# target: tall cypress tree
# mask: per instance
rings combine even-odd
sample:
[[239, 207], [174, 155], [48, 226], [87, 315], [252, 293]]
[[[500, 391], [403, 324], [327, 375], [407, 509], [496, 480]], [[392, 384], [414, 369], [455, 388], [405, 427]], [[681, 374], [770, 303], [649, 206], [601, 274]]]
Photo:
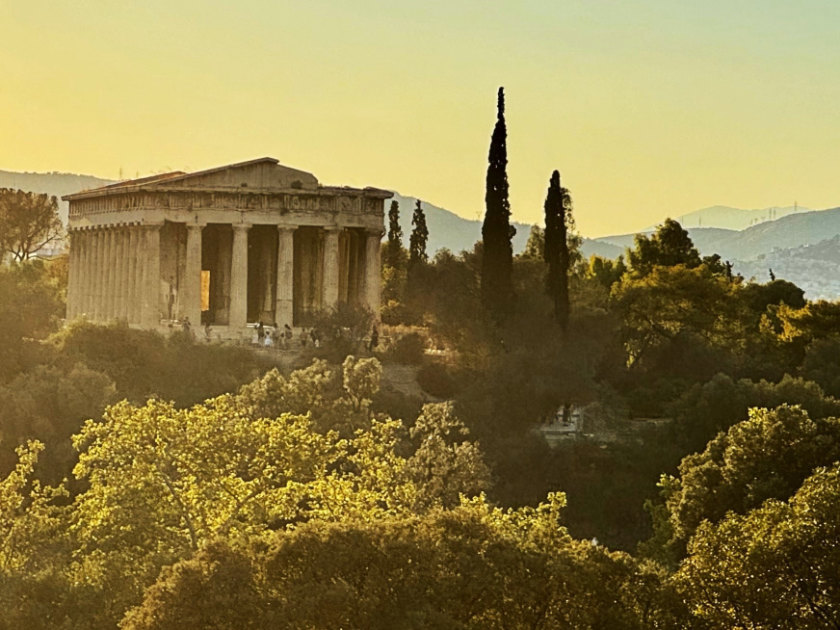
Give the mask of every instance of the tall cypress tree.
[[421, 205], [421, 201], [418, 198], [412, 218], [412, 231], [410, 236], [409, 259], [409, 272], [419, 263], [424, 263], [428, 261], [428, 256], [426, 250], [428, 238], [428, 231], [424, 212]]
[[555, 317], [563, 331], [567, 330], [570, 309], [569, 298], [569, 277], [570, 259], [568, 243], [567, 216], [569, 197], [568, 190], [561, 186], [559, 173], [556, 169], [552, 174], [545, 202], [545, 238], [544, 257], [548, 266], [547, 285], [548, 294], [553, 299]]
[[404, 260], [403, 255], [403, 243], [402, 245], [403, 234], [402, 229], [399, 223], [399, 202], [393, 199], [388, 214], [389, 225], [387, 237], [388, 238], [385, 250], [384, 263], [394, 268], [398, 268]]
[[497, 119], [491, 140], [486, 181], [486, 212], [482, 228], [483, 252], [481, 283], [482, 300], [486, 307], [499, 318], [509, 311], [513, 300], [512, 271], [512, 249], [511, 240], [516, 231], [510, 224], [510, 208], [508, 196], [506, 137], [506, 125], [504, 115], [504, 90], [500, 87], [498, 92]]

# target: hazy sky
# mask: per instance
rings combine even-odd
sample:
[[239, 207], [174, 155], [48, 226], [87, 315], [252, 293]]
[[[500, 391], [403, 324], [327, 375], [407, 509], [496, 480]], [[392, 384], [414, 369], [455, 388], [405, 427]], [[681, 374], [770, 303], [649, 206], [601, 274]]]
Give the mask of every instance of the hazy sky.
[[511, 202], [514, 220], [539, 223], [550, 172], [557, 167], [573, 195], [578, 228], [588, 236], [632, 230], [706, 206], [720, 204], [751, 208], [798, 204], [815, 208], [840, 206], [840, 3], [835, 0], [764, 1], [524, 0], [505, 2], [489, 0], [305, 0], [142, 0], [0, 0], [0, 170], [78, 172], [112, 178], [176, 169], [194, 170], [265, 156], [314, 173], [322, 183], [393, 188], [473, 218], [483, 215], [484, 179], [498, 85], [506, 86]]

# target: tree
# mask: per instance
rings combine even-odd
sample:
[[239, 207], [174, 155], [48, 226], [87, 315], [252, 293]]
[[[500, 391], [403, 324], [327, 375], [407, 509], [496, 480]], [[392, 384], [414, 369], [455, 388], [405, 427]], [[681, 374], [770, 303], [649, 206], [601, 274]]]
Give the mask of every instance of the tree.
[[428, 232], [425, 215], [421, 204], [421, 200], [417, 199], [412, 218], [412, 224], [413, 228], [410, 236], [409, 259], [409, 273], [419, 265], [428, 262], [428, 255], [426, 250], [428, 238]]
[[338, 431], [342, 436], [351, 437], [357, 429], [369, 429], [373, 415], [370, 410], [373, 399], [379, 389], [382, 367], [377, 359], [347, 356], [340, 369], [322, 360], [314, 360], [310, 366], [295, 371], [285, 378], [275, 367], [261, 378], [243, 386], [237, 396], [237, 403], [245, 408], [250, 416], [274, 418], [286, 413], [308, 415], [315, 430], [325, 434], [331, 431]]
[[406, 277], [404, 321], [421, 321], [425, 310], [424, 302], [427, 296], [428, 278], [428, 256], [426, 250], [428, 238], [428, 232], [425, 215], [423, 211], [421, 202], [418, 198], [412, 217], [412, 224], [413, 228], [410, 236], [409, 255]]
[[31, 260], [23, 263], [0, 267], [0, 384], [32, 366], [34, 359], [43, 349], [37, 341], [44, 338], [56, 328], [60, 317], [64, 310], [58, 289], [48, 276], [49, 261]]
[[510, 208], [508, 194], [506, 135], [506, 125], [504, 115], [504, 90], [500, 87], [498, 92], [497, 119], [491, 139], [486, 180], [486, 193], [485, 197], [486, 211], [482, 228], [483, 254], [481, 280], [481, 291], [483, 304], [498, 319], [503, 317], [511, 309], [513, 298], [512, 271], [512, 247], [511, 240], [516, 231], [510, 224]]
[[526, 245], [519, 258], [523, 260], [544, 261], [545, 257], [545, 230], [537, 225], [532, 225], [530, 229], [529, 236]]
[[15, 449], [19, 461], [6, 478], [0, 479], [0, 579], [16, 572], [35, 571], [49, 564], [44, 552], [51, 544], [51, 539], [57, 536], [62, 527], [66, 525], [61, 518], [61, 511], [53, 505], [53, 499], [67, 495], [63, 488], [43, 487], [39, 481], [33, 478], [33, 471], [44, 445], [36, 441], [29, 441]]
[[746, 514], [731, 513], [718, 523], [703, 522], [689, 545], [689, 555], [674, 578], [696, 615], [711, 628], [788, 628], [794, 630], [838, 628], [840, 616], [840, 522], [837, 515], [840, 502], [840, 464], [835, 463], [828, 468], [821, 468], [808, 478], [789, 500], [771, 500]]
[[840, 401], [827, 395], [817, 383], [786, 375], [779, 381], [775, 383], [764, 380], [754, 382], [748, 379], [734, 380], [725, 374], [719, 373], [706, 383], [696, 384], [681, 395], [679, 399], [669, 406], [668, 415], [674, 418], [673, 430], [674, 440], [684, 448], [684, 452], [701, 452], [718, 433], [727, 430], [747, 417], [750, 408], [756, 407], [773, 409], [784, 404], [799, 405], [813, 418], [822, 418], [833, 415], [840, 415]]
[[[558, 521], [564, 498], [559, 493], [537, 507], [506, 510], [491, 507], [480, 497], [449, 510], [435, 510], [425, 515], [334, 523], [310, 522], [290, 531], [278, 531], [265, 543], [242, 550], [220, 542], [161, 574], [161, 579], [147, 591], [144, 603], [126, 614], [123, 630], [175, 630], [186, 627], [232, 630], [242, 628], [370, 628], [374, 630], [400, 628], [512, 629], [541, 628], [640, 628], [688, 627], [680, 624], [661, 625], [665, 590], [660, 577], [625, 554], [611, 553], [586, 541], [574, 541]], [[212, 602], [221, 602], [247, 613], [244, 619]], [[206, 609], [195, 601], [210, 595], [211, 602]]]
[[406, 251], [402, 243], [403, 233], [399, 221], [399, 204], [395, 199], [391, 204], [388, 216], [389, 221], [388, 236], [382, 259], [382, 296], [383, 306], [380, 314], [384, 323], [397, 324], [405, 318], [405, 307], [403, 303], [407, 278], [406, 264], [407, 260]]
[[647, 275], [657, 266], [665, 266], [669, 267], [680, 265], [690, 268], [698, 267], [702, 261], [699, 253], [693, 244], [688, 234], [677, 221], [669, 218], [649, 237], [642, 234], [636, 234], [634, 249], [628, 251], [629, 263], [634, 273], [639, 276]]
[[548, 268], [547, 282], [549, 295], [553, 300], [555, 317], [562, 331], [566, 332], [569, 316], [569, 283], [570, 257], [567, 236], [567, 215], [570, 204], [570, 197], [567, 190], [560, 185], [560, 173], [556, 170], [552, 173], [545, 203], [545, 240], [544, 255]]
[[141, 403], [153, 395], [184, 405], [189, 405], [235, 389], [253, 378], [256, 363], [254, 355], [247, 348], [197, 342], [188, 335], [179, 332], [166, 337], [154, 331], [132, 329], [124, 322], [105, 326], [79, 320], [70, 324], [51, 338], [59, 351], [61, 358], [69, 364], [82, 363], [92, 369], [107, 375], [116, 385], [117, 399], [126, 398], [132, 402]]
[[627, 270], [623, 257], [619, 255], [618, 259], [614, 260], [593, 254], [589, 259], [588, 268], [586, 272], [587, 277], [594, 279], [595, 281], [609, 291], [624, 275]]
[[777, 312], [782, 328], [781, 337], [785, 342], [797, 342], [805, 344], [816, 339], [824, 338], [837, 333], [840, 328], [840, 303], [823, 300], [810, 302], [799, 308], [793, 308], [792, 305], [782, 304]]
[[410, 431], [411, 437], [419, 441], [417, 449], [407, 462], [407, 471], [417, 486], [421, 506], [439, 505], [449, 508], [459, 505], [459, 495], [472, 496], [484, 491], [490, 486], [490, 473], [477, 442], [468, 441], [469, 430], [454, 414], [453, 403], [425, 404], [415, 424]]
[[[154, 581], [161, 567], [193, 554], [216, 537], [247, 538], [308, 520], [371, 519], [408, 512], [416, 502], [414, 487], [404, 472], [405, 460], [395, 452], [403, 431], [400, 423], [389, 419], [372, 421], [369, 429], [356, 431], [350, 439], [341, 438], [335, 430], [323, 434], [313, 430], [309, 417], [287, 413], [275, 418], [253, 416], [229, 394], [185, 410], [154, 399], [139, 408], [124, 401], [107, 409], [103, 421], [88, 421], [74, 440], [80, 459], [73, 473], [89, 487], [76, 498], [71, 534], [78, 543], [77, 555], [86, 561], [85, 580], [106, 591], [105, 597], [117, 607], [136, 601], [142, 589]], [[367, 379], [370, 375], [352, 374], [349, 382]]]
[[658, 264], [651, 267], [649, 272], [642, 276], [634, 274], [626, 275], [612, 289], [614, 304], [622, 318], [624, 342], [630, 366], [639, 366], [647, 359], [649, 365], [654, 359], [647, 356], [659, 349], [659, 367], [689, 375], [701, 375], [705, 381], [720, 370], [720, 365], [711, 364], [699, 371], [700, 365], [685, 361], [685, 357], [668, 351], [677, 348], [685, 350], [685, 341], [699, 349], [703, 347], [722, 349], [730, 352], [743, 338], [733, 325], [737, 318], [734, 313], [735, 301], [731, 295], [735, 287], [723, 277], [714, 275], [704, 266], [687, 267], [682, 265], [667, 266]]
[[403, 232], [399, 222], [399, 202], [393, 199], [388, 214], [388, 218], [389, 224], [385, 249], [383, 259], [384, 264], [393, 268], [398, 269], [404, 264]]
[[42, 364], [18, 375], [7, 385], [0, 385], [0, 475], [12, 466], [12, 448], [29, 440], [36, 439], [47, 446], [44, 456], [40, 459], [37, 471], [40, 479], [56, 484], [71, 473], [75, 457], [70, 439], [85, 419], [100, 416], [106, 405], [114, 399], [114, 383], [104, 374], [90, 370], [81, 364], [60, 367]]
[[57, 197], [18, 190], [0, 189], [0, 255], [10, 254], [15, 261], [24, 261], [36, 255], [39, 250], [61, 238], [63, 234], [63, 227], [58, 214]]
[[702, 452], [685, 457], [679, 467], [680, 477], [663, 476], [660, 485], [664, 490], [674, 544], [686, 544], [703, 521], [718, 522], [730, 511], [744, 514], [768, 499], [788, 499], [815, 467], [840, 460], [840, 420], [832, 417], [813, 420], [806, 411], [797, 406], [782, 405], [773, 410], [755, 408], [750, 410], [748, 418], [715, 437]]

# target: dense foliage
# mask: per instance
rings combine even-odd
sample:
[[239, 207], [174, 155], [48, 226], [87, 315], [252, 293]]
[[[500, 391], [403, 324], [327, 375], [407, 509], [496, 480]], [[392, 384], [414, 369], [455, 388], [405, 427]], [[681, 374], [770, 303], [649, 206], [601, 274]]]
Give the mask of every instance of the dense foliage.
[[[547, 293], [549, 233], [534, 229], [525, 254], [513, 261], [511, 282], [518, 298], [499, 319], [481, 299], [486, 244], [458, 255], [445, 251], [422, 263], [405, 291], [405, 250], [382, 265], [390, 297], [384, 312], [402, 325], [383, 332], [383, 348], [358, 354], [372, 323], [368, 313], [340, 311], [318, 320], [325, 339], [314, 360], [291, 372], [243, 348], [201, 343], [178, 331], [164, 336], [115, 324], [103, 327], [75, 321], [58, 330], [65, 282], [63, 261], [0, 267], [0, 545], [0, 628], [435, 628], [822, 628], [837, 624], [840, 481], [840, 402], [837, 398], [840, 307], [832, 302], [806, 302], [800, 289], [780, 279], [761, 284], [735, 277], [719, 258], [702, 258], [677, 222], [667, 222], [652, 236], [639, 238], [624, 261], [581, 260], [577, 235], [567, 233], [569, 322], [557, 321], [554, 296]], [[583, 435], [550, 448], [537, 429], [564, 408], [584, 412]], [[413, 375], [416, 392], [395, 389], [394, 375]]]

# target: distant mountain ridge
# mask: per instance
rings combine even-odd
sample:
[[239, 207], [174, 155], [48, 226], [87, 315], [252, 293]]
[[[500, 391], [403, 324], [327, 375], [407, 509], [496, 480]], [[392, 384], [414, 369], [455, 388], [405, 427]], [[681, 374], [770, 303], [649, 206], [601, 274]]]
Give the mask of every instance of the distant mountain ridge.
[[[695, 227], [714, 227], [733, 230], [742, 230], [763, 222], [776, 220], [789, 215], [812, 210], [797, 205], [785, 207], [772, 207], [748, 210], [726, 206], [718, 205], [697, 210], [681, 215], [672, 215], [684, 228]], [[656, 226], [649, 226], [641, 231], [644, 232], [653, 231]]]
[[[421, 199], [421, 206], [425, 214], [429, 235], [427, 250], [431, 258], [440, 249], [447, 249], [457, 254], [464, 250], [472, 250], [474, 244], [482, 238], [481, 233], [482, 221], [463, 218], [448, 210], [436, 206]], [[404, 238], [404, 245], [408, 247], [410, 234], [412, 230], [411, 222], [417, 198], [394, 193], [394, 198], [385, 201], [386, 223], [387, 229], [387, 213], [392, 200], [399, 203], [400, 223]], [[531, 229], [531, 225], [514, 222], [516, 233], [512, 241], [514, 252], [521, 252], [525, 247]]]

